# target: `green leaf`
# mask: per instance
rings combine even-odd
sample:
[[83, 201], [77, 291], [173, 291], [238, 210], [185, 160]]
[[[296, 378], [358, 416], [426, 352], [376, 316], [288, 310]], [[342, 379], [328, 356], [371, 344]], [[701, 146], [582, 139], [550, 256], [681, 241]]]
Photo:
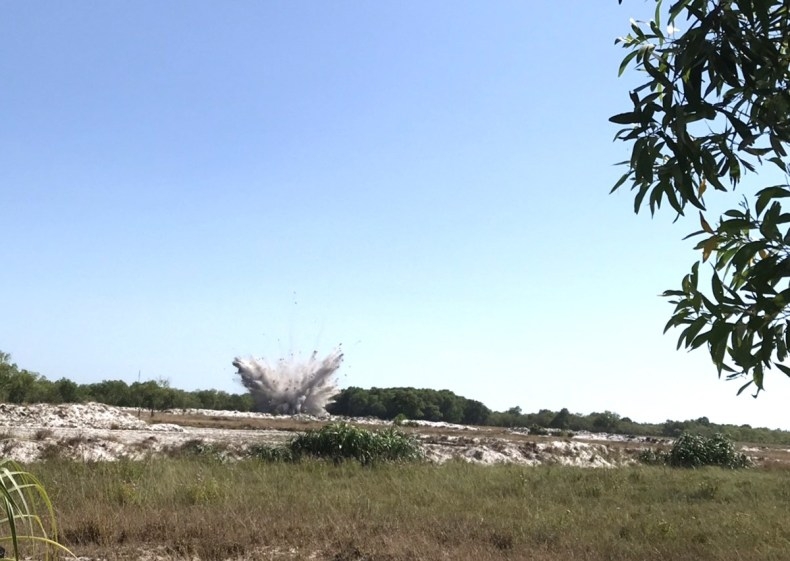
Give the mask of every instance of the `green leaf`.
[[680, 335], [677, 345], [678, 350], [683, 344], [685, 339], [685, 346], [689, 347], [695, 339], [700, 331], [707, 323], [707, 319], [703, 317], [700, 317], [690, 324]]
[[638, 213], [641, 207], [641, 205], [645, 196], [649, 191], [650, 185], [646, 183], [641, 184], [638, 192], [634, 200], [634, 212]]
[[757, 201], [755, 205], [755, 209], [757, 216], [761, 215], [766, 206], [772, 199], [790, 197], [790, 192], [785, 185], [778, 185], [763, 189], [757, 192]]
[[772, 157], [767, 160], [777, 166], [782, 172], [783, 173], [787, 173], [788, 171], [788, 167], [783, 160], [779, 157]]
[[764, 389], [763, 384], [764, 376], [764, 372], [762, 366], [758, 364], [755, 367], [753, 371], [753, 379], [759, 391]]
[[725, 297], [722, 283], [718, 275], [714, 269], [712, 276], [712, 290], [715, 298], [718, 303], [724, 303]]
[[640, 122], [640, 115], [635, 112], [628, 112], [615, 115], [609, 118], [609, 121], [616, 124], [635, 124]]
[[736, 395], [739, 395], [744, 391], [750, 386], [753, 384], [753, 380], [751, 380], [739, 388]]
[[705, 241], [702, 248], [703, 255], [702, 256], [702, 261], [706, 262], [713, 251], [717, 249], [719, 245], [719, 240], [717, 236], [713, 236]]
[[639, 54], [639, 50], [634, 50], [624, 57], [623, 61], [622, 61], [618, 70], [618, 77], [622, 75], [624, 71], [627, 67], [630, 62]]
[[621, 176], [609, 192], [610, 194], [617, 190], [629, 177], [630, 177], [631, 173], [630, 171]]
[[718, 231], [722, 233], [732, 234], [739, 233], [742, 231], [747, 230], [753, 225], [749, 220], [743, 219], [731, 219], [721, 222], [718, 227]]

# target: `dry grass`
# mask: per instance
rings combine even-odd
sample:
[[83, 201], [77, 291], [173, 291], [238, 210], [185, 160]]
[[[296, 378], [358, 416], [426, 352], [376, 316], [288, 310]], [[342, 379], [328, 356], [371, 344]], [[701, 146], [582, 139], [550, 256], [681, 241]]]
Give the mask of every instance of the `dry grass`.
[[456, 463], [444, 465], [383, 465], [367, 469], [352, 463], [339, 465], [310, 461], [297, 464], [268, 464], [251, 461], [227, 463], [195, 456], [188, 458], [162, 458], [145, 461], [88, 464], [53, 460], [29, 467], [42, 478], [57, 508], [65, 542], [78, 553], [137, 559], [141, 550], [158, 551], [170, 557], [212, 559], [247, 558], [314, 558], [339, 561], [444, 559], [497, 560], [502, 559], [571, 560], [785, 561], [790, 544], [790, 470], [725, 471], [713, 468], [694, 471], [642, 467], [605, 470], [558, 468], [485, 467]]

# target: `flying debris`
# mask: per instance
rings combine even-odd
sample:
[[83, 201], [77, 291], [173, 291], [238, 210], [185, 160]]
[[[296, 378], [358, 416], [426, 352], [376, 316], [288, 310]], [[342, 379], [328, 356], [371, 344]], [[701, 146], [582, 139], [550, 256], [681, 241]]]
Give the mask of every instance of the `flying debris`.
[[307, 361], [295, 358], [278, 360], [274, 365], [262, 359], [244, 359], [236, 357], [232, 364], [237, 368], [242, 384], [251, 392], [257, 409], [263, 412], [277, 414], [305, 414], [317, 416], [327, 416], [326, 407], [339, 391], [334, 376], [342, 363], [343, 355], [339, 348], [319, 362], [316, 350]]

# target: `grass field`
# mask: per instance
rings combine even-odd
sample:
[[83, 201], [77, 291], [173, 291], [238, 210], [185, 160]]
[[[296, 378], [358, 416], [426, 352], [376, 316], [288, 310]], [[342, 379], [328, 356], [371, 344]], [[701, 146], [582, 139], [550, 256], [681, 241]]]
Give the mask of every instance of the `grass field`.
[[790, 471], [783, 469], [724, 470], [718, 469], [682, 470], [653, 467], [594, 469], [543, 467], [408, 464], [365, 467], [349, 462], [338, 465], [313, 460], [289, 465], [248, 460], [226, 463], [207, 457], [155, 458], [141, 462], [78, 463], [55, 459], [27, 466], [43, 481], [58, 511], [63, 541], [78, 554], [109, 558], [139, 558], [141, 550], [172, 558], [231, 559], [327, 559], [337, 561], [390, 561], [429, 559], [478, 560], [509, 559], [610, 561], [659, 560], [785, 560], [790, 558]]

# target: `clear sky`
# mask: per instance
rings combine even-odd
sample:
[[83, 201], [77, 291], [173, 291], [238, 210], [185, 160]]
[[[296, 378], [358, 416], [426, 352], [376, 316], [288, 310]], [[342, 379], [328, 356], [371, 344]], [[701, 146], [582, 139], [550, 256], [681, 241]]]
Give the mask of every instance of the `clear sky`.
[[651, 14], [654, 3], [641, 0], [498, 2], [96, 1], [5, 2], [0, 8], [0, 271], [0, 350], [11, 353], [15, 362], [54, 380], [64, 376], [80, 382], [165, 378], [182, 389], [214, 388], [241, 393], [231, 362], [234, 357], [325, 354], [341, 343], [346, 354], [340, 385], [446, 388], [496, 409], [614, 411], [639, 421], [696, 418], [790, 429], [790, 379], [773, 372], [761, 397], [735, 396], [739, 383], [719, 381], [705, 352], [674, 351], [677, 333], [661, 334], [672, 307], [656, 295], [677, 285], [696, 257], [682, 237], [697, 227], [694, 218], [672, 225], [672, 214], [634, 216], [629, 192], [608, 195], [628, 148], [614, 143], [610, 115], [629, 109], [628, 90], [636, 76], [616, 77], [623, 51], [612, 40], [628, 32], [628, 20]]

